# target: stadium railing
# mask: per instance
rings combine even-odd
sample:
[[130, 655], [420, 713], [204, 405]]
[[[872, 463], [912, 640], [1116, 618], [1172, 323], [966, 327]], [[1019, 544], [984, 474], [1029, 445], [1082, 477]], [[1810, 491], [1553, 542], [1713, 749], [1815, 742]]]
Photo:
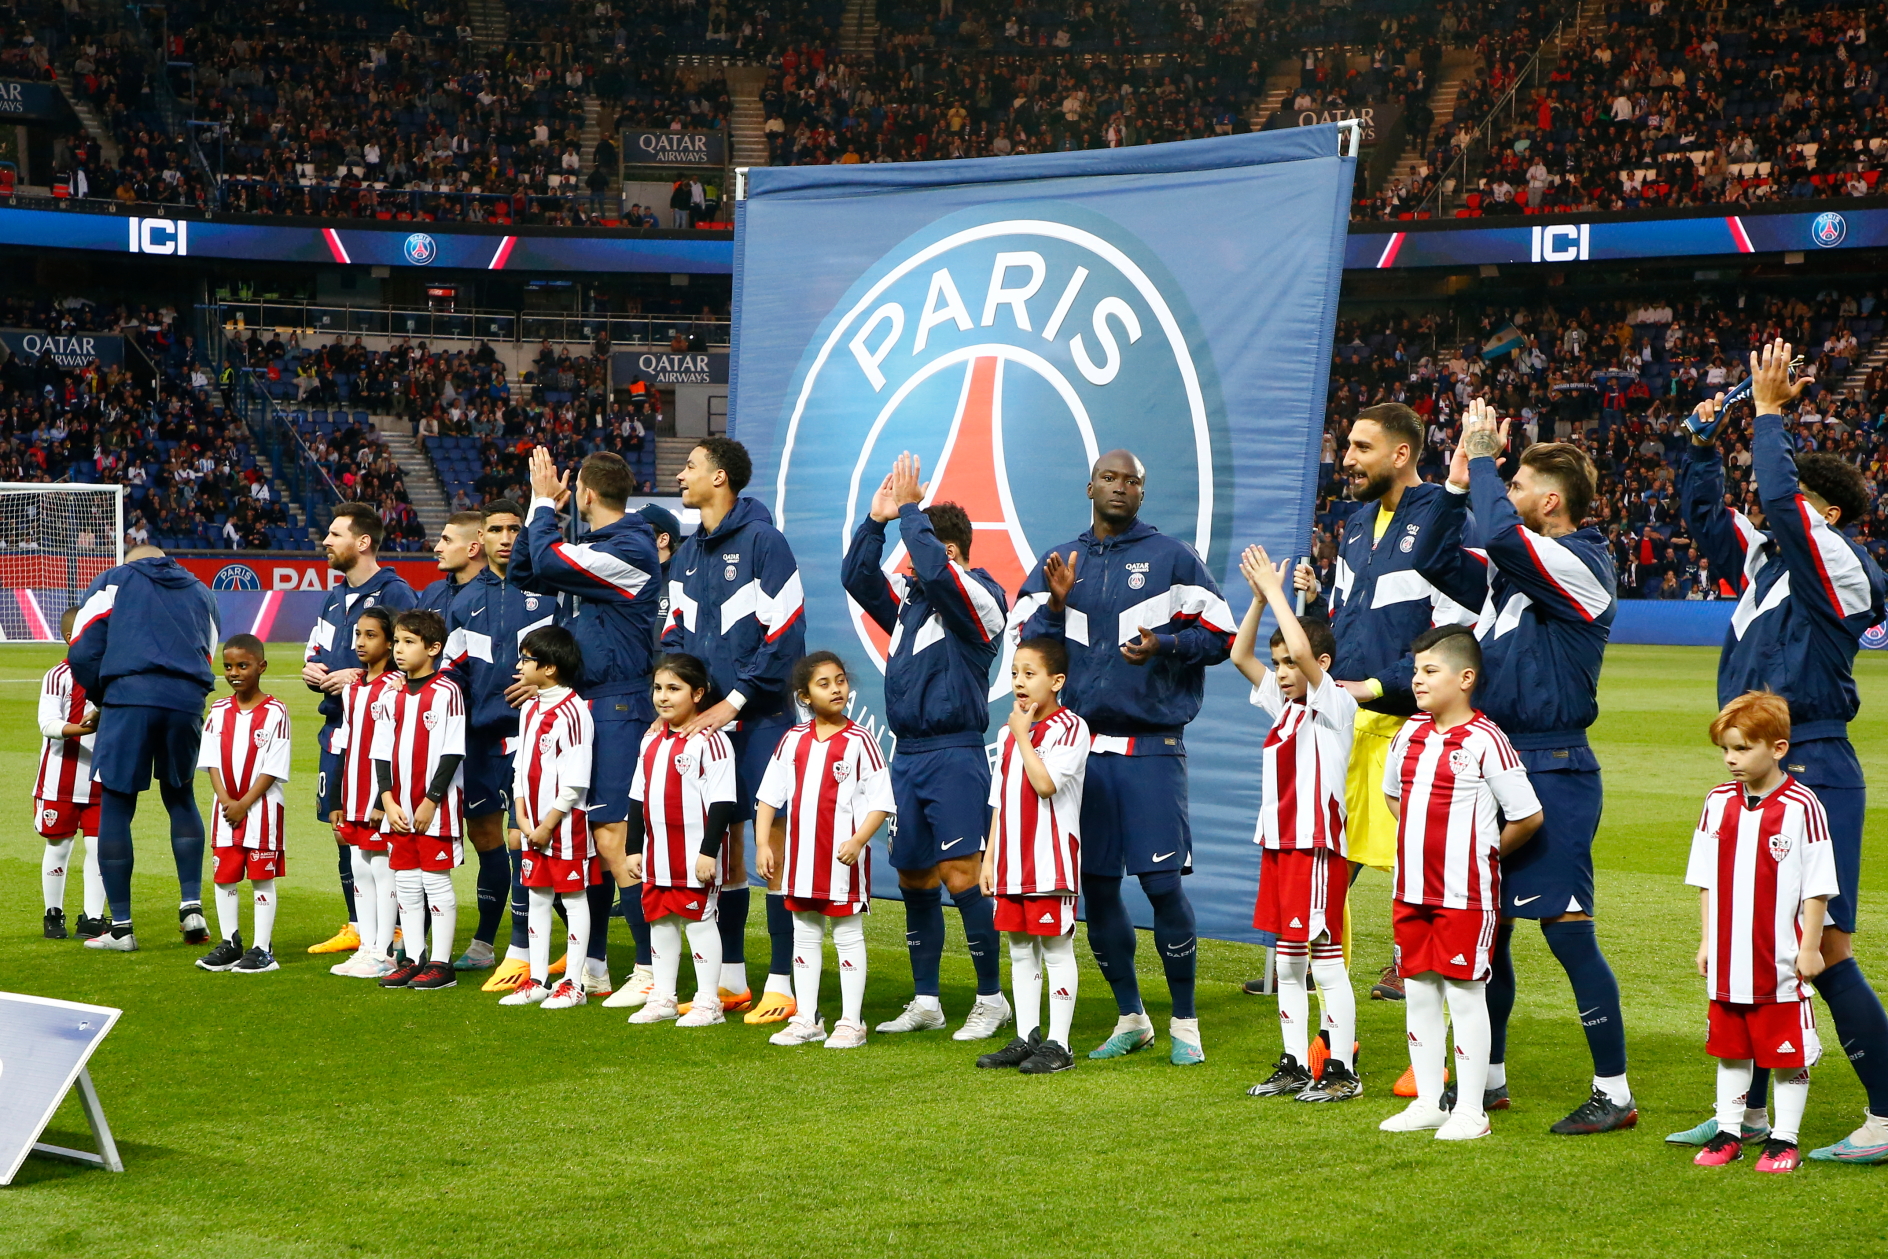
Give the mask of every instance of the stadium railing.
[[331, 336], [385, 336], [428, 341], [500, 341], [520, 345], [546, 341], [565, 344], [592, 342], [605, 333], [613, 346], [666, 346], [677, 332], [699, 335], [707, 346], [724, 347], [731, 345], [731, 322], [686, 316], [574, 314], [480, 310], [446, 311], [259, 301], [227, 300], [199, 309], [208, 321], [228, 332], [254, 329], [294, 329], [302, 333]]
[[1566, 21], [1559, 22], [1537, 48], [1527, 63], [1516, 75], [1508, 90], [1474, 126], [1469, 143], [1464, 146], [1440, 175], [1431, 191], [1416, 208], [1417, 214], [1435, 218], [1443, 217], [1457, 193], [1466, 191], [1470, 158], [1485, 149], [1496, 131], [1497, 120], [1518, 110], [1521, 90], [1538, 84], [1550, 46], [1558, 56], [1563, 39], [1577, 36], [1579, 29], [1577, 18], [1573, 30], [1568, 30]]

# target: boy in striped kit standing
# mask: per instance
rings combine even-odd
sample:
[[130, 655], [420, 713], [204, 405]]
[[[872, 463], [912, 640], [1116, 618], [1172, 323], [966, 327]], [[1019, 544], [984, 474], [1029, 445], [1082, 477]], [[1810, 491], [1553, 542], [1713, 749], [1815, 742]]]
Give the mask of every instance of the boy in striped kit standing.
[[[211, 839], [215, 862], [213, 883], [220, 942], [195, 964], [206, 971], [257, 974], [280, 969], [271, 949], [277, 906], [275, 882], [284, 872], [285, 803], [282, 785], [289, 778], [292, 755], [290, 716], [285, 705], [259, 689], [268, 664], [263, 643], [253, 635], [240, 633], [226, 642], [222, 655], [224, 675], [232, 694], [212, 704], [201, 739], [198, 767], [208, 771], [215, 798]], [[250, 881], [254, 905], [254, 934], [251, 947], [245, 952], [239, 928], [240, 882]]]
[[[83, 873], [84, 907], [75, 932], [80, 940], [101, 936], [109, 927], [103, 881], [99, 871], [97, 845], [100, 791], [91, 774], [91, 756], [99, 710], [73, 677], [69, 664], [62, 660], [43, 676], [36, 720], [44, 740], [34, 792], [36, 830], [48, 842], [42, 856], [42, 884], [45, 906], [43, 932], [45, 939], [67, 939], [63, 901], [75, 837], [85, 838]], [[61, 618], [62, 636], [69, 641], [78, 611], [69, 607]]]
[[[1525, 844], [1542, 825], [1542, 809], [1519, 757], [1503, 731], [1472, 705], [1481, 670], [1480, 645], [1466, 626], [1437, 626], [1414, 639], [1412, 689], [1421, 712], [1407, 722], [1392, 743], [1382, 789], [1399, 825], [1393, 884], [1394, 963], [1405, 982], [1407, 1031], [1418, 1096], [1404, 1111], [1381, 1122], [1380, 1129], [1395, 1132], [1434, 1131], [1438, 1140], [1470, 1140], [1490, 1135], [1483, 1092], [1490, 1058], [1491, 1033], [1486, 994], [1500, 907], [1501, 857]], [[1457, 1100], [1452, 1114], [1442, 1108], [1449, 1021], [1454, 1022]]]

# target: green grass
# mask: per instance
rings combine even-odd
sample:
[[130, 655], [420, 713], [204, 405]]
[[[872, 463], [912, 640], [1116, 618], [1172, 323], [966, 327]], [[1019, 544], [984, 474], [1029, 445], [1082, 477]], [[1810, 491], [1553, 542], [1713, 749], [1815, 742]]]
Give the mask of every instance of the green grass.
[[[1400, 1005], [1361, 1003], [1366, 1095], [1350, 1105], [1311, 1107], [1243, 1095], [1279, 1051], [1273, 1002], [1238, 993], [1258, 954], [1245, 945], [1203, 944], [1200, 1004], [1209, 1062], [1183, 1071], [1150, 1054], [1041, 1080], [972, 1070], [975, 1050], [941, 1036], [878, 1037], [860, 1053], [773, 1049], [758, 1028], [628, 1028], [617, 1011], [501, 1010], [472, 984], [438, 994], [386, 993], [334, 977], [303, 951], [339, 921], [330, 842], [307, 815], [314, 709], [300, 685], [283, 686], [302, 734], [278, 943], [284, 970], [258, 979], [203, 974], [169, 925], [175, 885], [154, 797], [138, 830], [143, 952], [117, 956], [39, 939], [38, 840], [29, 829], [33, 686], [51, 651], [0, 647], [0, 780], [17, 822], [0, 842], [0, 988], [119, 1006], [127, 1012], [92, 1063], [128, 1169], [120, 1176], [33, 1157], [0, 1197], [0, 1256], [282, 1257], [534, 1255], [1208, 1255], [1879, 1254], [1888, 1241], [1882, 1171], [1817, 1164], [1790, 1178], [1697, 1169], [1659, 1137], [1704, 1118], [1713, 1100], [1701, 984], [1692, 974], [1696, 895], [1680, 885], [1689, 830], [1718, 766], [1702, 732], [1713, 708], [1714, 650], [1615, 647], [1609, 654], [1596, 739], [1610, 790], [1598, 849], [1603, 942], [1622, 983], [1641, 1125], [1637, 1132], [1568, 1140], [1544, 1130], [1584, 1096], [1590, 1067], [1564, 979], [1533, 930], [1516, 937], [1521, 989], [1508, 1055], [1515, 1105], [1488, 1140], [1461, 1147], [1376, 1132], [1404, 1056]], [[1851, 1069], [1835, 1055], [1817, 1071], [1804, 1140], [1824, 1145], [1853, 1127], [1863, 1102]], [[870, 1020], [894, 1014], [909, 988], [899, 911], [871, 915]], [[1866, 707], [1854, 737], [1873, 780], [1887, 782], [1888, 657], [1867, 654], [1858, 669]], [[1387, 954], [1387, 879], [1371, 874], [1359, 888], [1359, 972]], [[1112, 1023], [1112, 1004], [1085, 951], [1077, 1050], [1096, 1044]], [[955, 925], [944, 969], [947, 1011], [961, 1019], [972, 987]], [[1878, 980], [1888, 975], [1881, 910], [1863, 911], [1861, 962]], [[84, 1147], [90, 1137], [74, 1102], [52, 1124], [51, 1140]], [[1163, 996], [1155, 970], [1148, 990], [1165, 1049]], [[1865, 876], [1881, 905], [1884, 868], [1876, 859]], [[749, 954], [766, 958], [758, 912]]]

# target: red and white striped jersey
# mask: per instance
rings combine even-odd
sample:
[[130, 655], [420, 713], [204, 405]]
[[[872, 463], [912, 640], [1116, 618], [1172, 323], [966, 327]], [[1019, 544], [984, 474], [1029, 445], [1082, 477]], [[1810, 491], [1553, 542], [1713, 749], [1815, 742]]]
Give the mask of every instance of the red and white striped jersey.
[[999, 733], [989, 804], [995, 811], [995, 891], [1002, 895], [1027, 896], [1080, 892], [1080, 814], [1091, 735], [1085, 721], [1066, 707], [1031, 725], [1030, 740], [1056, 787], [1054, 796], [1041, 798], [1029, 781], [1022, 756], [1007, 723]]
[[[703, 887], [693, 868], [706, 833], [708, 811], [713, 804], [737, 801], [735, 761], [731, 743], [721, 731], [700, 733], [684, 739], [664, 725], [655, 733], [645, 733], [630, 790], [631, 799], [642, 801], [645, 832], [643, 878], [656, 887]], [[717, 885], [726, 881], [731, 857], [730, 844], [723, 842], [714, 876]]]
[[92, 778], [91, 757], [95, 735], [69, 739], [61, 736], [65, 724], [78, 724], [98, 710], [72, 675], [68, 663], [62, 660], [44, 675], [38, 705], [37, 722], [44, 740], [34, 794], [36, 799], [57, 802], [90, 803], [100, 799], [99, 788]]
[[764, 775], [756, 800], [787, 814], [783, 892], [790, 897], [854, 905], [870, 898], [870, 844], [865, 845], [855, 865], [849, 867], [836, 860], [837, 849], [854, 835], [871, 811], [897, 812], [885, 762], [875, 738], [852, 721], [824, 740], [819, 738], [811, 721], [793, 726], [782, 739]]
[[284, 703], [267, 695], [245, 712], [233, 697], [225, 696], [211, 705], [200, 744], [198, 768], [217, 770], [229, 795], [238, 799], [247, 794], [260, 774], [275, 779], [236, 827], [232, 828], [219, 807], [212, 809], [212, 847], [240, 847], [262, 851], [282, 851], [286, 820], [283, 784], [289, 779], [292, 760], [291, 719]]
[[1329, 849], [1341, 856], [1346, 853], [1346, 778], [1358, 706], [1354, 698], [1327, 672], [1302, 700], [1286, 700], [1275, 673], [1268, 670], [1264, 682], [1252, 688], [1249, 702], [1273, 715], [1273, 724], [1262, 746], [1262, 802], [1254, 841], [1267, 849]]
[[1824, 809], [1812, 791], [1787, 775], [1783, 784], [1752, 805], [1735, 781], [1715, 787], [1707, 796], [1691, 848], [1685, 882], [1708, 891], [1710, 928], [1706, 941], [1708, 986], [1713, 1000], [1738, 1004], [1768, 1004], [1802, 999], [1794, 966], [1801, 941], [1801, 904], [1805, 899], [1838, 894], [1838, 877]]
[[[372, 752], [374, 761], [390, 761], [393, 795], [411, 817], [423, 801], [442, 757], [466, 754], [466, 710], [461, 689], [450, 673], [435, 671], [414, 687], [407, 678], [386, 692], [387, 719], [376, 722]], [[463, 828], [463, 768], [461, 764], [423, 834], [448, 839], [460, 838]]]
[[1408, 719], [1390, 746], [1383, 784], [1384, 794], [1401, 800], [1392, 897], [1405, 903], [1491, 911], [1499, 908], [1499, 852], [1502, 818], [1521, 819], [1539, 812], [1541, 807], [1515, 750], [1502, 730], [1476, 710], [1471, 719], [1446, 731], [1438, 729], [1430, 715], [1422, 712]]
[[373, 749], [376, 730], [390, 715], [388, 696], [404, 682], [404, 674], [390, 668], [375, 679], [355, 681], [341, 692], [342, 715], [328, 749], [341, 757], [339, 790], [330, 797], [340, 807], [343, 821], [366, 823], [381, 807], [373, 766]]
[[594, 728], [588, 704], [568, 687], [554, 687], [539, 692], [521, 707], [514, 763], [513, 798], [518, 825], [528, 836], [553, 809], [563, 809], [564, 817], [552, 833], [546, 855], [564, 860], [575, 860], [597, 855], [588, 826], [586, 808], [594, 748]]

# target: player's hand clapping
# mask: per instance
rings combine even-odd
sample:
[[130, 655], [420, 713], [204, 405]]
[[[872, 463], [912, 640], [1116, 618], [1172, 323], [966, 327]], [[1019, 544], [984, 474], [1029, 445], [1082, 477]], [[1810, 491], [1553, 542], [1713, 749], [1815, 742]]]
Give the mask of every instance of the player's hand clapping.
[[1059, 614], [1065, 610], [1067, 600], [1077, 579], [1076, 572], [1079, 553], [1071, 550], [1065, 562], [1060, 552], [1052, 552], [1044, 559], [1044, 578], [1049, 592], [1049, 608]]
[[1791, 382], [1790, 368], [1793, 347], [1781, 337], [1751, 352], [1752, 398], [1758, 414], [1780, 414], [1784, 405], [1796, 399], [1808, 387], [1809, 379]]
[[570, 497], [569, 470], [559, 476], [549, 449], [539, 445], [532, 452], [529, 468], [532, 494], [534, 498], [550, 498], [557, 509], [561, 510]]
[[1144, 626], [1139, 628], [1138, 637], [1123, 644], [1120, 649], [1122, 656], [1131, 664], [1138, 666], [1144, 665], [1158, 654], [1160, 647], [1155, 632]]
[[887, 475], [873, 498], [870, 513], [874, 520], [888, 522], [897, 518], [902, 505], [921, 502], [928, 491], [928, 485], [920, 481], [921, 473], [920, 460], [908, 452], [903, 452], [896, 461], [892, 472]]
[[1244, 549], [1240, 563], [1240, 570], [1256, 597], [1268, 603], [1274, 594], [1282, 598], [1285, 586], [1285, 573], [1292, 563], [1288, 560], [1274, 565], [1262, 545], [1253, 544]]
[[1471, 399], [1462, 424], [1460, 439], [1452, 456], [1448, 482], [1459, 489], [1466, 489], [1470, 482], [1469, 461], [1482, 456], [1497, 457], [1507, 444], [1510, 421], [1498, 420], [1494, 407], [1484, 398]]

